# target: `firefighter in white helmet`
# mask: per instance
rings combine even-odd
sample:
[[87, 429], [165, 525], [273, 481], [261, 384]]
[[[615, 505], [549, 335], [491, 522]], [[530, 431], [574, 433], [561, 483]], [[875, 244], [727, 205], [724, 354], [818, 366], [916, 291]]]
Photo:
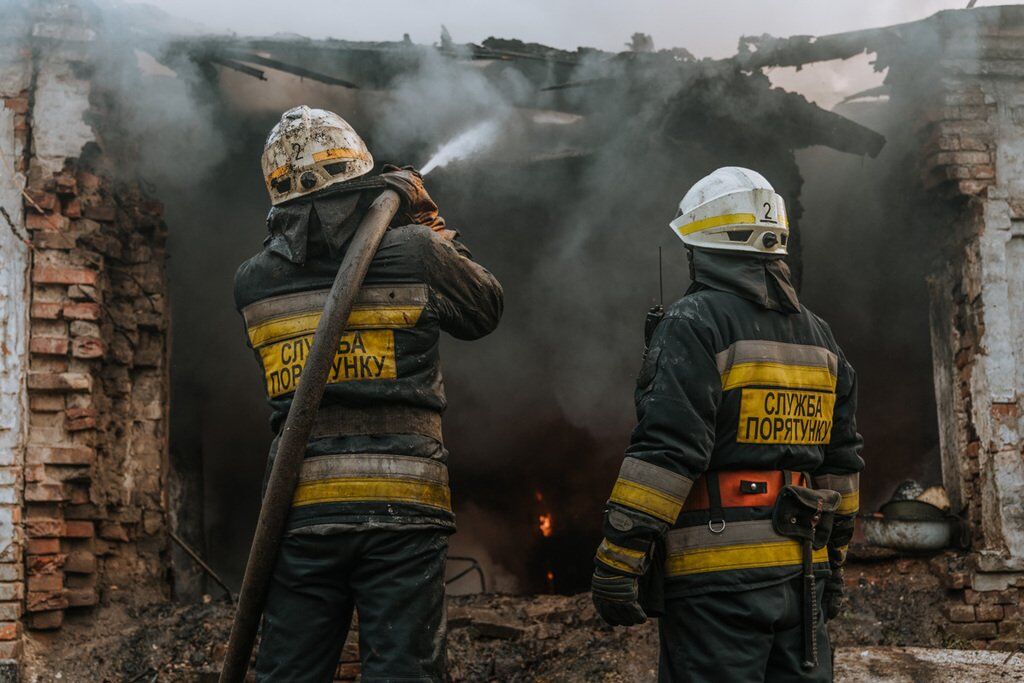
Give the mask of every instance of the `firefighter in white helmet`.
[[862, 441], [855, 427], [856, 379], [828, 325], [799, 302], [785, 259], [791, 232], [783, 199], [759, 172], [726, 166], [701, 179], [685, 194], [670, 227], [688, 248], [693, 282], [684, 296], [667, 310], [650, 337], [636, 388], [637, 425], [605, 509], [604, 538], [596, 553], [592, 592], [597, 611], [611, 625], [638, 625], [650, 614], [660, 616], [660, 681], [831, 680], [831, 662], [825, 620], [838, 614], [842, 595], [842, 567], [858, 507]]
[[235, 298], [264, 383], [275, 433], [283, 427], [325, 299], [352, 237], [368, 206], [386, 187], [398, 191], [403, 203], [371, 264], [339, 348], [314, 425], [267, 600], [256, 672], [259, 681], [332, 681], [354, 609], [358, 610], [363, 680], [441, 681], [445, 674], [444, 570], [448, 535], [455, 529], [440, 419], [446, 405], [438, 349], [441, 330], [461, 339], [479, 339], [495, 329], [502, 311], [502, 289], [494, 277], [475, 262], [439, 214], [417, 171], [388, 166], [373, 174], [374, 160], [365, 144], [348, 123], [332, 112], [302, 106], [286, 111], [267, 139], [261, 166], [272, 205], [263, 249], [240, 266], [235, 281]]

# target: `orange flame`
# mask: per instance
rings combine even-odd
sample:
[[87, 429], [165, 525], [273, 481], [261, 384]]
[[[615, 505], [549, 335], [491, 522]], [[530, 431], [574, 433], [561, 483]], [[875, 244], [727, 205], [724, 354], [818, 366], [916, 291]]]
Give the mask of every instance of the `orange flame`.
[[554, 572], [549, 570], [546, 575], [548, 582], [553, 582], [554, 578]]
[[550, 537], [553, 531], [553, 517], [551, 513], [546, 513], [538, 515], [538, 520], [539, 522], [538, 527], [543, 537]]

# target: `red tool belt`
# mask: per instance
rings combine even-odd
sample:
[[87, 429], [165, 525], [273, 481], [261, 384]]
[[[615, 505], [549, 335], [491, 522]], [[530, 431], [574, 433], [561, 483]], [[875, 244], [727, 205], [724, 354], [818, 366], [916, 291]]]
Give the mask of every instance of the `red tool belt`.
[[[807, 475], [801, 472], [778, 470], [728, 470], [726, 471], [710, 471], [703, 474], [696, 480], [682, 508], [683, 512], [705, 511], [714, 508], [724, 508], [773, 506], [782, 488], [788, 484], [807, 486], [809, 481]], [[709, 495], [709, 483], [717, 489], [719, 499], [717, 502], [714, 495]]]

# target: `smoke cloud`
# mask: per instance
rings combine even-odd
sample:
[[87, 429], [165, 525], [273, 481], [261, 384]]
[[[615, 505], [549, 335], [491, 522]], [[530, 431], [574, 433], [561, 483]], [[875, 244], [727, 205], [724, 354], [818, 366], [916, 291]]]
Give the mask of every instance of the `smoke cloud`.
[[[506, 315], [497, 333], [474, 344], [444, 339], [443, 353], [450, 408], [444, 425], [461, 528], [452, 548], [479, 558], [499, 589], [574, 591], [585, 588], [604, 504], [633, 424], [633, 384], [643, 350], [643, 315], [659, 299], [658, 253], [663, 248], [665, 304], [680, 297], [688, 283], [683, 247], [667, 227], [680, 197], [693, 182], [720, 165], [745, 165], [761, 171], [787, 200], [793, 221], [800, 221], [802, 174], [790, 150], [814, 141], [814, 127], [760, 75], [742, 75], [727, 65], [695, 62], [682, 51], [647, 55], [587, 53], [579, 66], [533, 60], [462, 61], [428, 48], [393, 48], [393, 56], [347, 55], [334, 72], [366, 86], [355, 92], [266, 69], [264, 81], [196, 58], [177, 43], [147, 36], [143, 43], [172, 76], [126, 48], [113, 49], [97, 74], [118, 125], [104, 136], [112, 157], [132, 162], [119, 170], [149, 179], [167, 206], [171, 259], [169, 270], [173, 319], [172, 450], [204, 471], [208, 551], [215, 568], [238, 581], [259, 505], [258, 496], [270, 434], [261, 383], [231, 297], [234, 268], [261, 247], [268, 201], [258, 167], [263, 140], [282, 111], [299, 104], [333, 109], [363, 133], [377, 161], [429, 166], [428, 189], [476, 257], [502, 281], [506, 295]], [[813, 252], [814, 303], [848, 335], [855, 336], [865, 302], [822, 296], [826, 276], [822, 269], [841, 260], [823, 236], [847, 227], [828, 208], [843, 188], [815, 182]], [[861, 164], [864, 171], [843, 176], [862, 182], [874, 162], [821, 156], [825, 166]], [[139, 36], [135, 18], [105, 20], [110, 34]], [[877, 252], [863, 244], [848, 263], [870, 262]], [[308, 57], [300, 40], [280, 50]], [[551, 515], [551, 536], [539, 529], [540, 515]], [[850, 357], [870, 363], [866, 346]], [[528, 47], [505, 40], [510, 51]], [[917, 423], [903, 429], [928, 431]]]

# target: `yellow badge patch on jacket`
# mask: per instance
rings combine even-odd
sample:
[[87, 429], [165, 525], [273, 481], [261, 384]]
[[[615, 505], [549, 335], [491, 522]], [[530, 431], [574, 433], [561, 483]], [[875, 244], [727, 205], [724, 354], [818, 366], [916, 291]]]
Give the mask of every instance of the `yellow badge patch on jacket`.
[[[365, 286], [361, 289], [332, 362], [328, 384], [357, 380], [393, 379], [397, 377], [395, 330], [413, 328], [418, 322], [427, 302], [427, 288], [423, 285], [389, 285], [385, 286]], [[329, 290], [324, 289], [285, 295], [261, 300], [243, 309], [251, 345], [258, 353], [263, 365], [268, 396], [276, 398], [295, 391], [309, 355], [313, 339]]]
[[[343, 334], [331, 367], [328, 383], [356, 380], [388, 379], [397, 377], [394, 347], [394, 334], [392, 330], [365, 330]], [[259, 348], [259, 353], [264, 366], [268, 396], [275, 397], [295, 391], [312, 344], [313, 334], [307, 334], [302, 336], [275, 343], [268, 344]]]
[[737, 439], [739, 443], [819, 445], [830, 442], [835, 395], [830, 393], [800, 391], [781, 389], [760, 389], [742, 388]]

